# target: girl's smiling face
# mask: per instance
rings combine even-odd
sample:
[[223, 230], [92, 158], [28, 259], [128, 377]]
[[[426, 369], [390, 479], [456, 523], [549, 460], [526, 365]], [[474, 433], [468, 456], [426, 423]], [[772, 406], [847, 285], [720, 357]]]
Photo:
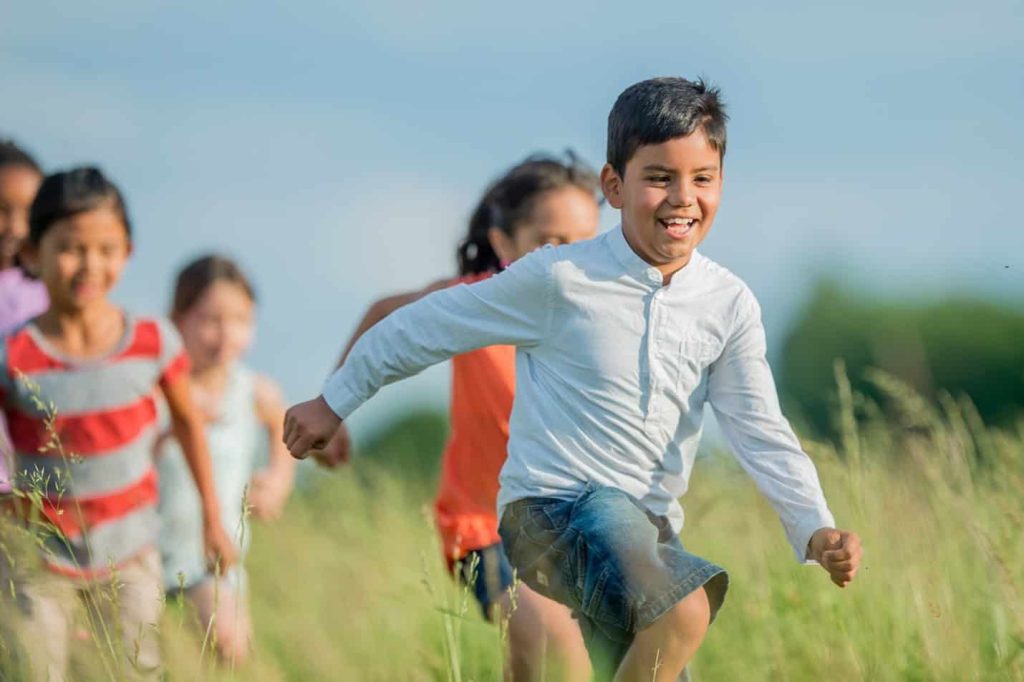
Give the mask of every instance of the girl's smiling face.
[[28, 245], [23, 252], [24, 263], [46, 286], [53, 308], [69, 312], [80, 312], [99, 302], [103, 302], [120, 279], [131, 252], [131, 244], [125, 224], [117, 211], [107, 207], [100, 207], [58, 220], [47, 229], [37, 245]]
[[253, 300], [242, 285], [226, 280], [216, 280], [206, 288], [193, 305], [175, 317], [175, 321], [182, 336], [186, 350], [196, 370], [231, 364], [242, 356], [251, 344], [254, 328], [255, 308]]

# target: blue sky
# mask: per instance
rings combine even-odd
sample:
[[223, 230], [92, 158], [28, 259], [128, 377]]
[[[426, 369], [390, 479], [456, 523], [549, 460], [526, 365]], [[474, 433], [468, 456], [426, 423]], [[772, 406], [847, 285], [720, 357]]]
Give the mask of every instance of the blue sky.
[[[761, 299], [770, 339], [777, 344], [812, 283], [824, 274], [879, 295], [937, 297], [968, 294], [1024, 301], [1024, 238], [1016, 200], [1023, 185], [1024, 12], [1018, 2], [756, 3], [509, 3], [182, 2], [110, 0], [77, 3], [7, 1], [0, 15], [0, 134], [15, 136], [52, 168], [98, 162], [123, 186], [137, 226], [137, 252], [117, 296], [136, 311], [163, 312], [175, 269], [196, 254], [215, 249], [235, 256], [251, 274], [261, 294], [260, 329], [250, 362], [278, 379], [292, 401], [314, 395], [348, 333], [374, 297], [423, 284], [452, 271], [454, 246], [478, 192], [501, 170], [532, 151], [573, 148], [594, 165], [602, 163], [606, 114], [618, 92], [636, 80], [657, 75], [705, 75], [722, 87], [732, 115], [724, 203], [703, 251], [744, 277]], [[403, 405], [446, 401], [446, 368], [434, 368], [401, 389], [390, 388], [351, 419], [357, 436]], [[617, 215], [606, 210], [602, 225], [614, 226]]]

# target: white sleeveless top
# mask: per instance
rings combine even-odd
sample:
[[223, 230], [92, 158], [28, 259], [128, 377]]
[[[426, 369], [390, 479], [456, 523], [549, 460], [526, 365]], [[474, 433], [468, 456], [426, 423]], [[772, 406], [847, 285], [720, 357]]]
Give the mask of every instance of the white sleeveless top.
[[[225, 532], [233, 538], [239, 551], [239, 565], [248, 546], [250, 519], [244, 517], [243, 506], [246, 489], [255, 470], [262, 464], [268, 450], [265, 431], [257, 416], [255, 404], [255, 373], [244, 365], [236, 365], [230, 372], [221, 401], [219, 419], [206, 424], [205, 430], [211, 459], [214, 482]], [[209, 576], [204, 556], [203, 539], [203, 523], [200, 499], [187, 463], [177, 440], [173, 437], [164, 439], [157, 452], [160, 494], [159, 508], [161, 521], [160, 546], [163, 563], [164, 583], [166, 588], [191, 587]]]

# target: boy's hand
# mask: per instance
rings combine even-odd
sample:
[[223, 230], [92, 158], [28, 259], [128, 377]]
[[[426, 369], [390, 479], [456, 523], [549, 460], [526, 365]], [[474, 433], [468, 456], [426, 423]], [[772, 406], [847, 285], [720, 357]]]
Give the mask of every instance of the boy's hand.
[[212, 523], [204, 524], [204, 543], [208, 567], [219, 575], [223, 575], [226, 570], [237, 562], [237, 549], [219, 521]]
[[809, 557], [817, 561], [830, 575], [832, 581], [839, 587], [844, 587], [852, 581], [859, 567], [862, 555], [862, 551], [860, 539], [856, 533], [830, 528], [821, 528], [813, 534], [809, 542], [808, 551]]
[[285, 414], [283, 441], [293, 457], [297, 459], [305, 459], [311, 450], [321, 450], [325, 448], [341, 423], [341, 419], [332, 411], [321, 395], [315, 399], [298, 404], [290, 408]]
[[333, 469], [347, 463], [351, 456], [351, 440], [346, 426], [343, 421], [324, 449], [312, 451], [312, 455], [319, 465], [328, 469]]

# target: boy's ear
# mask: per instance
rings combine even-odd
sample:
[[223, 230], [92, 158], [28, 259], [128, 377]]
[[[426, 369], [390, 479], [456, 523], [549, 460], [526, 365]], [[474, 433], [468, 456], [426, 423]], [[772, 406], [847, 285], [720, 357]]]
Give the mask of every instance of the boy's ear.
[[605, 164], [601, 170], [600, 177], [602, 191], [609, 204], [616, 209], [621, 209], [623, 205], [622, 179], [616, 170], [609, 164]]

